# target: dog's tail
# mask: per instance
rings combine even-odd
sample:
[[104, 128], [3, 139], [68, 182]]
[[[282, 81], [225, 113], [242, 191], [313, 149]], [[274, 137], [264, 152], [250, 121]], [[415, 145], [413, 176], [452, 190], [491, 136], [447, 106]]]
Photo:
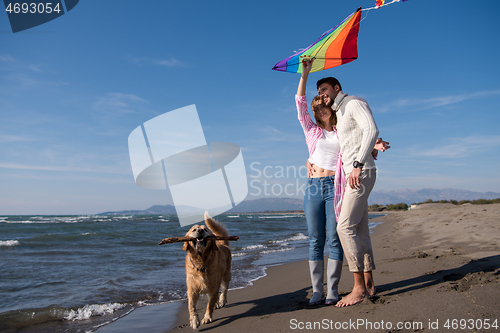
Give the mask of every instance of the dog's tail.
[[[208, 228], [217, 236], [229, 236], [229, 234], [227, 230], [221, 223], [216, 221], [212, 218], [209, 216], [208, 212], [205, 212], [204, 219], [205, 217], [205, 223]], [[227, 246], [229, 246], [229, 241], [225, 240], [223, 241], [217, 241], [218, 243], [223, 244]]]

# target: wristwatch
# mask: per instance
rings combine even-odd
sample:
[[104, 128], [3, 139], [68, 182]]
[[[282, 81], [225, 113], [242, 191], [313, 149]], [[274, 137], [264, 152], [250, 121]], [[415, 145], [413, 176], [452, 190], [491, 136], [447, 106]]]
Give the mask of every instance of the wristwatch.
[[355, 168], [356, 168], [363, 169], [361, 168], [365, 165], [357, 161], [354, 161], [353, 166]]

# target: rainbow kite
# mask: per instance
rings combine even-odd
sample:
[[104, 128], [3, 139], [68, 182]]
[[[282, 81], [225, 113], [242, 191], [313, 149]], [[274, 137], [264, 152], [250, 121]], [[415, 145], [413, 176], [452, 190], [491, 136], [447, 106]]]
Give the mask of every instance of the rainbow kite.
[[302, 62], [311, 59], [315, 59], [312, 67], [311, 72], [319, 71], [348, 63], [358, 58], [357, 47], [357, 38], [358, 36], [361, 12], [384, 7], [401, 1], [405, 2], [409, 0], [392, 0], [390, 3], [385, 0], [376, 0], [376, 5], [371, 8], [358, 8], [356, 12], [347, 17], [343, 22], [334, 28], [326, 32], [314, 43], [305, 49], [277, 63], [272, 69], [279, 71], [297, 73], [302, 73]]
[[273, 70], [296, 73], [302, 73], [302, 61], [314, 58], [313, 66], [311, 72], [319, 71], [341, 65], [352, 61], [358, 58], [357, 47], [357, 41], [361, 12], [361, 6], [356, 12], [352, 14], [336, 27], [326, 32], [314, 43], [305, 49], [279, 62], [272, 68]]

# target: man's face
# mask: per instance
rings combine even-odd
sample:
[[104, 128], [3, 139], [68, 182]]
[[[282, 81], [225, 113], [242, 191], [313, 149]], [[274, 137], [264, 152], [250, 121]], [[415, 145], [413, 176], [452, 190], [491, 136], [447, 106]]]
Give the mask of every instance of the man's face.
[[318, 88], [318, 94], [326, 105], [331, 107], [332, 106], [337, 95], [340, 89], [338, 85], [336, 85], [334, 89], [331, 85], [327, 83], [322, 83]]

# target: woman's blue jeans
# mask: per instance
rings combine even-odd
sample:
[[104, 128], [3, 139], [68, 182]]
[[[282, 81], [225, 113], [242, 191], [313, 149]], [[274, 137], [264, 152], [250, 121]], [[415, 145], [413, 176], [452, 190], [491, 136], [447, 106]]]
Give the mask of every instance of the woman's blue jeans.
[[337, 232], [337, 225], [334, 208], [334, 196], [335, 192], [334, 185], [334, 176], [317, 178], [308, 178], [304, 199], [304, 210], [308, 228], [310, 246], [309, 249], [309, 261], [316, 261], [324, 260], [324, 254], [325, 240], [329, 248], [329, 258], [334, 260], [343, 261], [343, 250]]

